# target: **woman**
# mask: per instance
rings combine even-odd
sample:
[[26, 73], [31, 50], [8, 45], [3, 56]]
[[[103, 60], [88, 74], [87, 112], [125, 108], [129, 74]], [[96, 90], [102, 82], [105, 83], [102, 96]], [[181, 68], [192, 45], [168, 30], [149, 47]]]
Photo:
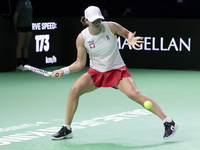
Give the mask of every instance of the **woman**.
[[[30, 42], [32, 34], [32, 11], [33, 9], [30, 0], [19, 0], [16, 7], [14, 15], [14, 21], [15, 31], [17, 34], [18, 39], [16, 51], [16, 71], [28, 71], [23, 66], [27, 64], [28, 62], [28, 49]], [[22, 53], [23, 51], [23, 55]]]
[[53, 71], [52, 77], [55, 78], [55, 73], [59, 73], [58, 79], [61, 75], [79, 71], [85, 67], [86, 63], [86, 51], [89, 55], [90, 59], [90, 67], [85, 74], [78, 78], [72, 87], [68, 97], [66, 109], [65, 125], [58, 132], [51, 137], [54, 139], [73, 138], [71, 127], [72, 120], [78, 105], [79, 98], [82, 94], [93, 91], [101, 87], [113, 87], [118, 89], [127, 95], [129, 98], [143, 106], [145, 101], [151, 101], [153, 105], [150, 111], [157, 115], [164, 122], [165, 130], [164, 139], [171, 137], [178, 127], [178, 124], [171, 119], [166, 116], [162, 111], [155, 101], [144, 95], [140, 93], [135, 84], [133, 80], [120, 55], [117, 43], [117, 39], [116, 34], [128, 39], [128, 43], [134, 47], [136, 46], [140, 47], [139, 43], [143, 43], [142, 37], [135, 38], [136, 32], [132, 33], [118, 24], [114, 22], [102, 22], [101, 19], [104, 19], [99, 8], [94, 6], [89, 6], [85, 11], [85, 18], [82, 18], [82, 23], [89, 26], [78, 35], [76, 42], [77, 52], [77, 60], [72, 64], [70, 66]]

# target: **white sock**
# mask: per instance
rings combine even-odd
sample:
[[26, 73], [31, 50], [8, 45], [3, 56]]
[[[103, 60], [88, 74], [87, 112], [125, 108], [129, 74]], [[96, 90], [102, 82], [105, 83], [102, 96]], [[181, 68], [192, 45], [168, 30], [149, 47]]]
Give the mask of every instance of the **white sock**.
[[71, 129], [71, 125], [65, 125], [63, 126], [67, 127], [68, 131], [69, 130]]
[[172, 122], [172, 118], [171, 120], [168, 116], [167, 118], [163, 120], [164, 124], [166, 122]]

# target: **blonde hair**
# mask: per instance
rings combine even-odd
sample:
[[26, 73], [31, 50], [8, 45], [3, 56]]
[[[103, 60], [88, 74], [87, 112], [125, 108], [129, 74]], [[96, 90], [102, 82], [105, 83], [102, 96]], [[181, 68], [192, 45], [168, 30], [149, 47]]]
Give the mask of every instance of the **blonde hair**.
[[88, 25], [85, 20], [85, 17], [83, 16], [81, 16], [80, 22], [81, 22], [83, 26], [88, 26]]

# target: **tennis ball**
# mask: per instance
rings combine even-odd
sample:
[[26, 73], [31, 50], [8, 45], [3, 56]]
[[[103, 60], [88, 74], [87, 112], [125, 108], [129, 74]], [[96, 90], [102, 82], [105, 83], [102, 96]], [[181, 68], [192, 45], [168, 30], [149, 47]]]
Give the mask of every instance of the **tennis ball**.
[[153, 104], [149, 101], [145, 101], [144, 106], [146, 109], [151, 109], [152, 105]]

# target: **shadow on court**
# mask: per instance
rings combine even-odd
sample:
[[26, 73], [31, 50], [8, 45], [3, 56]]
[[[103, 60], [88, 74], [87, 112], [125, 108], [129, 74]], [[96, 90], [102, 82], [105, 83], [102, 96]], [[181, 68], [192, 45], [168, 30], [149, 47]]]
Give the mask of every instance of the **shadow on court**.
[[141, 149], [156, 149], [154, 148], [163, 149], [160, 147], [164, 146], [167, 146], [179, 143], [177, 142], [165, 142], [156, 144], [142, 145], [136, 145], [132, 146], [128, 145], [121, 145], [113, 143], [93, 143], [87, 144], [71, 145], [67, 142], [65, 141], [67, 140], [63, 140], [57, 144], [56, 143], [56, 147], [60, 147], [58, 146], [59, 144], [62, 148], [64, 144], [66, 146], [65, 149], [76, 150], [124, 150]]

